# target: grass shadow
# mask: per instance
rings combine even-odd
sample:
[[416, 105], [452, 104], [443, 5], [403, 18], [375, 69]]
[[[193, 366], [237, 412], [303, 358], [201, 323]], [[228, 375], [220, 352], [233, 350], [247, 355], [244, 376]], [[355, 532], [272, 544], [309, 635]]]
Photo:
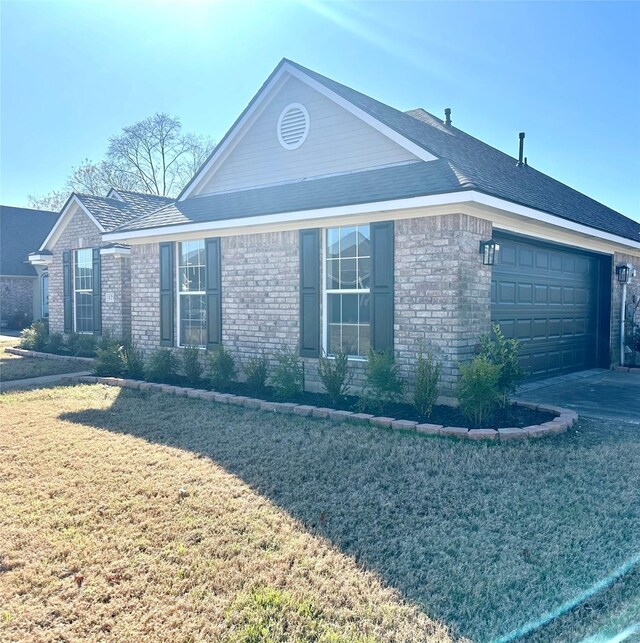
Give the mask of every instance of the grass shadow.
[[[319, 534], [437, 618], [457, 628], [461, 634], [483, 642], [498, 638], [551, 611], [583, 592], [640, 549], [640, 500], [636, 489], [640, 474], [640, 431], [630, 425], [585, 420], [570, 434], [536, 442], [492, 445], [432, 438], [220, 406], [201, 401], [123, 389], [108, 410], [92, 409], [61, 415], [62, 419], [163, 444], [209, 457], [302, 522], [309, 531]], [[573, 618], [562, 633], [561, 640], [579, 640], [589, 631]], [[624, 588], [625, 596], [640, 597], [639, 575]], [[601, 609], [614, 611], [619, 595], [612, 591]]]

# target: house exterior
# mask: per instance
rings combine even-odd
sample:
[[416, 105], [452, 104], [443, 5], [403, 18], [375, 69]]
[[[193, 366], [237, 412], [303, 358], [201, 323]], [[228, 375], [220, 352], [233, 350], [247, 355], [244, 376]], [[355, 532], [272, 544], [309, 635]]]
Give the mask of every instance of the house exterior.
[[0, 320], [3, 327], [18, 329], [38, 319], [48, 317], [48, 278], [47, 271], [29, 264], [28, 254], [39, 247], [57, 220], [58, 213], [40, 210], [7, 206], [0, 206]]
[[[522, 360], [533, 378], [619, 363], [622, 286], [616, 268], [628, 265], [630, 276], [640, 265], [640, 224], [453, 127], [449, 112], [444, 121], [421, 109], [401, 112], [292, 62], [283, 59], [177, 200], [160, 204], [147, 202], [134, 213], [130, 195], [113, 193], [95, 203], [74, 195], [39, 251], [50, 254], [50, 317], [52, 330], [110, 331], [129, 336], [143, 350], [191, 345], [209, 349], [223, 345], [242, 362], [257, 353], [275, 354], [281, 347], [298, 348], [304, 361], [307, 388], [318, 388], [317, 365], [319, 355], [343, 350], [351, 356], [357, 380], [362, 375], [369, 348], [392, 350], [400, 369], [410, 373], [420, 350], [431, 351], [442, 364], [443, 394], [455, 387], [459, 364], [472, 358], [480, 337], [497, 321], [507, 336], [520, 339]], [[640, 295], [640, 280], [632, 276], [624, 287], [628, 301]], [[480, 251], [500, 245], [494, 266]], [[78, 274], [93, 274], [93, 288], [86, 288]], [[93, 302], [91, 326], [78, 321], [89, 317], [89, 299]], [[118, 215], [102, 210], [108, 200]]]

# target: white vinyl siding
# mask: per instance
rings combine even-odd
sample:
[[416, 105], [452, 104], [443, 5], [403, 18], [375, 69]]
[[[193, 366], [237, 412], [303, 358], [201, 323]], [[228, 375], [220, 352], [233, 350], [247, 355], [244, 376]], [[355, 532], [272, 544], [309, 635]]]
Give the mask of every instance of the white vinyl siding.
[[93, 253], [91, 248], [76, 250], [74, 254], [74, 331], [80, 333], [93, 333]]
[[206, 337], [207, 329], [206, 325], [205, 246], [204, 239], [178, 243], [177, 279], [178, 303], [178, 323], [179, 345], [204, 347], [206, 343]]
[[[204, 194], [366, 169], [396, 163], [418, 160], [415, 156], [344, 109], [297, 79], [290, 78], [274, 97], [212, 177], [196, 194]], [[282, 110], [292, 103], [300, 103], [309, 112], [310, 128], [305, 141], [299, 148], [292, 150], [283, 149], [278, 139], [277, 126]]]

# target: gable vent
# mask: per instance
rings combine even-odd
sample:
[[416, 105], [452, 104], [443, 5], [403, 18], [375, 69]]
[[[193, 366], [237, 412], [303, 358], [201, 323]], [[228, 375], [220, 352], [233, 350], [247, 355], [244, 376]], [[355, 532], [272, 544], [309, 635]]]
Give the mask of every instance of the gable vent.
[[280, 115], [278, 122], [277, 131], [278, 139], [283, 148], [290, 150], [296, 149], [302, 145], [307, 137], [309, 130], [309, 115], [305, 107], [298, 103], [292, 103], [287, 106]]

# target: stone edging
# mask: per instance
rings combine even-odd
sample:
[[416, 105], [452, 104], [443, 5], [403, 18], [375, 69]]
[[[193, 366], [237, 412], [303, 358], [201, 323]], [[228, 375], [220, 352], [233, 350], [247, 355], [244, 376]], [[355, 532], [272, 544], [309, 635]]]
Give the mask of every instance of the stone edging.
[[558, 414], [553, 420], [542, 424], [519, 428], [487, 429], [469, 429], [462, 427], [448, 427], [432, 424], [421, 424], [415, 421], [399, 420], [388, 417], [378, 417], [368, 414], [290, 403], [270, 402], [254, 398], [190, 388], [111, 377], [81, 376], [71, 376], [62, 381], [91, 384], [96, 383], [148, 391], [153, 391], [194, 398], [253, 409], [318, 418], [323, 418], [338, 422], [347, 422], [391, 429], [416, 432], [425, 435], [436, 435], [475, 440], [493, 440], [508, 441], [529, 438], [539, 438], [563, 433], [577, 421], [578, 417], [574, 411], [559, 407], [517, 401], [513, 403], [525, 408]]
[[94, 364], [94, 358], [81, 357], [75, 356], [60, 355], [51, 353], [40, 352], [12, 347], [7, 347], [3, 350], [8, 353], [14, 354], [19, 356], [53, 360], [69, 360], [90, 365]]
[[613, 371], [623, 372], [627, 372], [640, 375], [640, 367], [633, 367], [617, 366], [613, 366], [611, 367]]

